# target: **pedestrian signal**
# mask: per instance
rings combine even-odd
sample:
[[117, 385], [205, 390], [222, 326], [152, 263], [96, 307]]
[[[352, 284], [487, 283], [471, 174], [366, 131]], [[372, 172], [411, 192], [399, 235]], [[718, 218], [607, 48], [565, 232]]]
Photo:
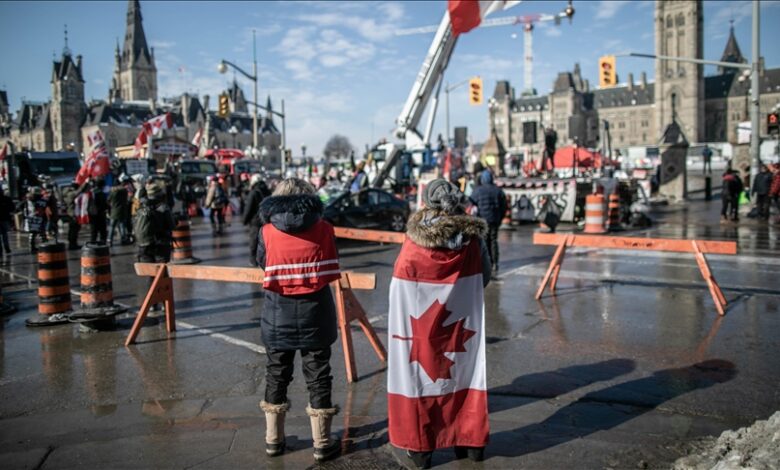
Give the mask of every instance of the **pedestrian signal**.
[[475, 77], [469, 80], [469, 101], [471, 105], [481, 105], [483, 102], [483, 83], [481, 77]]
[[602, 88], [615, 86], [617, 83], [616, 64], [615, 55], [609, 55], [607, 56], [602, 56], [599, 60], [599, 79], [600, 87]]
[[768, 113], [767, 120], [767, 129], [768, 133], [780, 132], [780, 113], [776, 112]]
[[224, 93], [219, 96], [218, 116], [223, 118], [229, 116], [229, 99], [228, 94]]

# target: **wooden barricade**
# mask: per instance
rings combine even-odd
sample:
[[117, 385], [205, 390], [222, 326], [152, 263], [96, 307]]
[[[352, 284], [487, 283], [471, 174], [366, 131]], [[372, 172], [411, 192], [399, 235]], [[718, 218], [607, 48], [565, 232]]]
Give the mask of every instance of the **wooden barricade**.
[[[234, 282], [258, 284], [262, 285], [265, 273], [259, 268], [247, 268], [212, 266], [179, 265], [151, 263], [135, 263], [136, 275], [154, 278], [131, 330], [125, 342], [126, 347], [133, 344], [152, 305], [164, 302], [168, 334], [176, 330], [172, 279], [180, 279], [219, 282]], [[387, 357], [386, 350], [367, 318], [366, 314], [351, 289], [362, 289], [371, 290], [375, 288], [376, 282], [375, 274], [343, 272], [340, 280], [332, 283], [334, 291], [345, 361], [348, 382], [354, 382], [358, 379], [351, 334], [351, 322], [356, 320], [366, 335], [379, 359], [385, 364]]]
[[388, 243], [403, 244], [405, 237], [405, 233], [385, 231], [350, 228], [340, 227], [334, 227], [335, 236], [338, 238], [343, 238], [366, 241], [370, 241]]
[[536, 245], [556, 245], [557, 248], [544, 277], [534, 297], [539, 300], [548, 284], [550, 293], [554, 295], [558, 277], [567, 247], [586, 247], [614, 249], [693, 253], [702, 276], [707, 285], [719, 315], [724, 315], [727, 302], [708, 265], [705, 254], [720, 254], [735, 255], [737, 251], [736, 242], [724, 241], [665, 239], [583, 235], [579, 234], [535, 233], [532, 241]]

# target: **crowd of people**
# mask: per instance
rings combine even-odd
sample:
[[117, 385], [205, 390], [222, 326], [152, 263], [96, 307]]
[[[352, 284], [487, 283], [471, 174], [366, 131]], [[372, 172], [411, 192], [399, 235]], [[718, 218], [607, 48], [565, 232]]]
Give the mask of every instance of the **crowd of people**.
[[762, 164], [758, 173], [748, 189], [744, 183], [738, 172], [730, 168], [725, 171], [722, 177], [722, 203], [721, 222], [739, 221], [739, 206], [752, 200], [754, 204], [752, 209], [748, 212], [748, 217], [754, 218], [765, 221], [769, 220], [772, 204], [780, 213], [780, 164]]

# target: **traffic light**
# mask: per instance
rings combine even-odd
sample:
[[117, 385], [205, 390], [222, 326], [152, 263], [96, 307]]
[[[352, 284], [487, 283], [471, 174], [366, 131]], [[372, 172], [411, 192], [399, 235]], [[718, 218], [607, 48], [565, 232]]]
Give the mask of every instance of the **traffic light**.
[[219, 97], [218, 116], [224, 118], [229, 115], [229, 97], [227, 93], [222, 93]]
[[469, 80], [469, 101], [471, 105], [481, 105], [483, 102], [483, 83], [481, 77], [475, 77]]
[[776, 112], [768, 113], [767, 120], [767, 130], [769, 134], [773, 133], [780, 132], [780, 113]]
[[599, 60], [599, 79], [600, 87], [603, 88], [617, 85], [616, 63], [614, 55], [609, 55], [607, 56], [602, 56]]

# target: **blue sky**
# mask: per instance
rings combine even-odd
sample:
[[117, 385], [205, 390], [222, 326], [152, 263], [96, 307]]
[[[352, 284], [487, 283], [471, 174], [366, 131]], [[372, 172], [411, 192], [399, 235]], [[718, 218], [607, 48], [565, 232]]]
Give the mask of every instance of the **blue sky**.
[[[348, 136], [357, 149], [389, 135], [430, 44], [433, 35], [394, 36], [396, 29], [438, 24], [447, 2], [185, 2], [141, 1], [146, 38], [155, 49], [158, 71], [158, 85], [161, 96], [171, 96], [186, 92], [216, 96], [233, 77], [217, 73], [216, 65], [222, 57], [251, 69], [252, 29], [256, 29], [261, 103], [269, 93], [276, 107], [285, 98], [287, 116], [288, 145], [297, 153], [304, 142], [309, 154], [320, 152], [329, 136], [337, 132]], [[112, 77], [114, 44], [124, 36], [127, 2], [0, 2], [0, 89], [7, 89], [13, 112], [17, 110], [23, 97], [29, 100], [48, 100], [50, 92], [51, 61], [62, 52], [64, 23], [68, 25], [70, 50], [83, 56], [87, 98], [105, 98]], [[585, 78], [596, 84], [596, 60], [602, 54], [626, 51], [653, 52], [653, 1], [574, 1], [576, 13], [572, 24], [538, 27], [534, 34], [534, 84], [541, 93], [549, 90], [558, 71], [570, 70], [579, 61]], [[490, 95], [497, 79], [508, 79], [518, 91], [522, 88], [522, 34], [519, 26], [476, 29], [460, 38], [445, 78], [450, 84], [480, 74]], [[704, 1], [704, 58], [719, 59], [726, 41], [730, 19], [734, 18], [737, 38], [744, 55], [750, 56], [750, 1]], [[486, 107], [468, 106], [465, 87], [451, 94], [451, 125], [466, 125], [475, 140], [483, 140], [488, 133]], [[762, 51], [768, 67], [780, 67], [780, 29], [769, 27], [780, 24], [780, 1], [763, 1], [762, 6]], [[497, 16], [560, 12], [566, 1], [527, 1]], [[632, 71], [637, 81], [641, 70], [653, 79], [653, 62], [645, 59], [618, 59], [618, 71], [622, 80]], [[443, 105], [437, 116], [436, 132], [444, 133]], [[238, 80], [251, 100], [251, 84], [239, 76]]]

